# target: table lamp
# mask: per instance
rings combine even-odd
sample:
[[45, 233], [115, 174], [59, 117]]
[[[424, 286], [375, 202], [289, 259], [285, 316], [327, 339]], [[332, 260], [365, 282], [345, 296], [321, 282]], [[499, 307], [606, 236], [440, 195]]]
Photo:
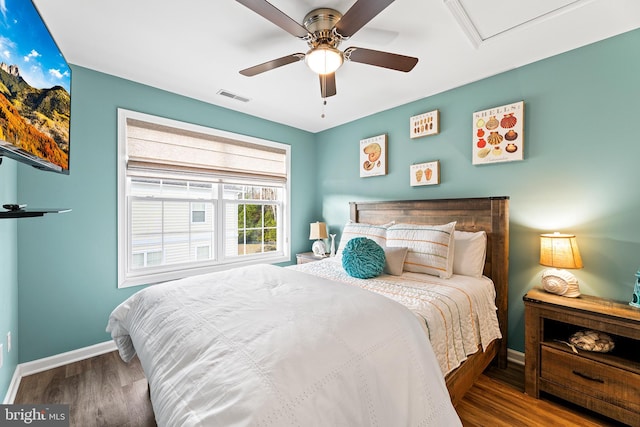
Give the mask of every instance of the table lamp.
[[571, 273], [565, 270], [560, 270], [566, 268], [573, 269], [582, 268], [583, 266], [575, 235], [567, 234], [562, 234], [557, 232], [552, 234], [540, 234], [540, 264], [545, 266], [554, 267], [546, 270], [542, 274], [542, 284], [545, 291], [560, 295], [567, 297], [578, 297], [580, 294], [578, 282], [577, 278]]
[[326, 253], [326, 247], [324, 241], [320, 239], [325, 239], [328, 237], [326, 224], [323, 222], [316, 222], [310, 224], [310, 234], [309, 239], [311, 240], [316, 239], [312, 246], [312, 250], [315, 256], [319, 256], [324, 257]]

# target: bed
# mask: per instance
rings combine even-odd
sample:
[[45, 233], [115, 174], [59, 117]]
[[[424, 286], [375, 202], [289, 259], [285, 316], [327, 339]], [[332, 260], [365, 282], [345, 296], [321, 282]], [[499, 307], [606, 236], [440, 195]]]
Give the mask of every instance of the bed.
[[[463, 363], [443, 377], [439, 361], [415, 314], [392, 299], [374, 292], [290, 268], [261, 265], [193, 277], [146, 288], [127, 299], [112, 312], [107, 326], [124, 361], [128, 361], [137, 354], [149, 382], [151, 400], [158, 425], [274, 425], [461, 425], [453, 407], [493, 359], [501, 366], [506, 364], [506, 339], [494, 340], [465, 359]], [[484, 274], [493, 280], [501, 335], [506, 338], [506, 306], [508, 263], [508, 197], [494, 198], [351, 203], [351, 220], [360, 223], [383, 224], [392, 221], [415, 224], [456, 222], [456, 230], [487, 232], [487, 247]]]
[[470, 232], [485, 231], [487, 236], [486, 256], [483, 271], [484, 275], [492, 280], [495, 287], [495, 302], [502, 339], [493, 341], [484, 351], [479, 351], [467, 358], [461, 366], [446, 375], [446, 384], [453, 402], [456, 406], [481, 373], [492, 363], [501, 368], [507, 367], [508, 299], [509, 250], [509, 196], [496, 197], [443, 199], [424, 200], [357, 202], [350, 203], [350, 221], [357, 223], [380, 224], [399, 223], [422, 224], [445, 224], [455, 220], [455, 230]]

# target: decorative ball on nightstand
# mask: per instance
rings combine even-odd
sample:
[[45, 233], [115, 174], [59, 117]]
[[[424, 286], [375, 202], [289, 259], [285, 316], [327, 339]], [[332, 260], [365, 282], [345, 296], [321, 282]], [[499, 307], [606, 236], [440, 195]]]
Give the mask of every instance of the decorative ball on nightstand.
[[636, 282], [635, 284], [631, 302], [629, 302], [629, 305], [634, 306], [632, 307], [640, 308], [640, 270], [638, 270], [635, 275], [636, 277]]

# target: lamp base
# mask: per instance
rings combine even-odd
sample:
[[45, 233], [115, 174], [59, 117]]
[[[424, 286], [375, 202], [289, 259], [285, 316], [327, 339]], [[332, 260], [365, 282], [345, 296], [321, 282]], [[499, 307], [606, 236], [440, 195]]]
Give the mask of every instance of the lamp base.
[[576, 297], [580, 296], [578, 281], [576, 277], [566, 270], [552, 269], [547, 269], [542, 274], [542, 285], [545, 291], [567, 297]]
[[312, 250], [315, 256], [321, 257], [325, 257], [326, 253], [326, 248], [325, 243], [321, 240], [317, 240], [313, 243], [312, 248]]

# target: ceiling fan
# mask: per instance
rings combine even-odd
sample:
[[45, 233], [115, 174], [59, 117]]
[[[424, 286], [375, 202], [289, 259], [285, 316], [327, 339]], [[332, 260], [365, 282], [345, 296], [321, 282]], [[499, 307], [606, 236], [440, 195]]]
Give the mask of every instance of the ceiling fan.
[[418, 58], [363, 48], [350, 47], [341, 52], [338, 48], [339, 44], [353, 35], [395, 0], [358, 0], [344, 15], [334, 9], [326, 8], [315, 9], [308, 13], [301, 25], [265, 0], [236, 0], [240, 3], [291, 34], [307, 43], [310, 49], [306, 53], [296, 53], [266, 62], [240, 71], [242, 75], [253, 76], [285, 65], [304, 60], [311, 70], [319, 75], [321, 93], [322, 99], [336, 95], [335, 71], [346, 61], [356, 62], [406, 72], [411, 71], [418, 62]]

